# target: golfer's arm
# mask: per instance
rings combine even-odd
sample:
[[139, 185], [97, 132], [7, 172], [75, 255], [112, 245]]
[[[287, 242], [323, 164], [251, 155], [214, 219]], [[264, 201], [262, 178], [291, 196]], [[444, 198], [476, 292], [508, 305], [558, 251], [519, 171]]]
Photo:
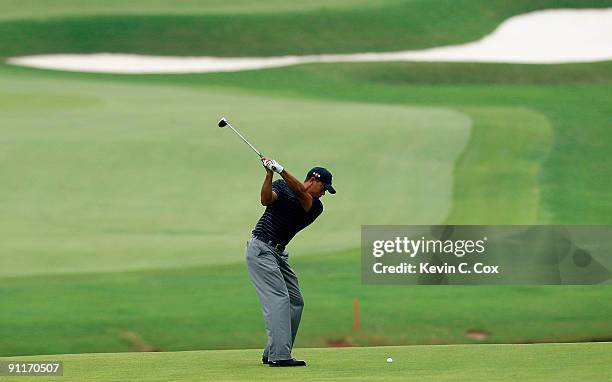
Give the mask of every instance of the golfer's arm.
[[263, 206], [267, 206], [273, 203], [277, 199], [277, 195], [272, 190], [272, 184], [273, 172], [266, 171], [266, 176], [263, 184], [261, 190], [261, 203]]
[[292, 175], [285, 170], [283, 170], [280, 174], [287, 184], [290, 189], [294, 191], [300, 200], [300, 202], [304, 210], [309, 211], [312, 205], [312, 197], [307, 191], [302, 182], [301, 182]]

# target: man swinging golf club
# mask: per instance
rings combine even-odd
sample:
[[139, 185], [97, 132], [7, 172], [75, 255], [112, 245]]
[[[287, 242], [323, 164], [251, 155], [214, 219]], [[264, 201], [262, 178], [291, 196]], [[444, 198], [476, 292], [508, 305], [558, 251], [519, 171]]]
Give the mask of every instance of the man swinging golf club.
[[[268, 341], [263, 353], [262, 362], [272, 367], [281, 366], [306, 366], [305, 361], [293, 359], [291, 353], [299, 325], [304, 304], [297, 278], [288, 261], [288, 253], [284, 251], [286, 246], [295, 235], [314, 221], [324, 211], [320, 199], [328, 190], [332, 195], [336, 192], [332, 185], [332, 174], [323, 167], [315, 167], [308, 172], [305, 181], [301, 182], [284, 169], [278, 162], [262, 157], [262, 162], [267, 171], [261, 190], [261, 204], [267, 207], [252, 232], [253, 236], [247, 243], [245, 256], [250, 279], [256, 290], [262, 306], [267, 330]], [[284, 178], [272, 182], [274, 171]]]
[[[284, 251], [286, 246], [297, 233], [312, 223], [324, 211], [320, 198], [328, 191], [332, 194], [337, 193], [332, 185], [332, 175], [326, 168], [315, 167], [308, 172], [305, 181], [301, 182], [292, 175], [277, 162], [265, 157], [231, 125], [226, 118], [221, 118], [218, 123], [219, 128], [229, 127], [233, 131], [259, 156], [267, 172], [261, 190], [261, 202], [266, 208], [252, 233], [252, 238], [247, 241], [245, 255], [249, 276], [255, 288], [263, 309], [268, 339], [262, 358], [263, 363], [273, 367], [306, 366], [305, 361], [293, 359], [291, 353], [299, 325], [304, 303], [299, 289], [298, 280], [288, 261], [288, 253]], [[274, 171], [284, 178], [272, 182]]]

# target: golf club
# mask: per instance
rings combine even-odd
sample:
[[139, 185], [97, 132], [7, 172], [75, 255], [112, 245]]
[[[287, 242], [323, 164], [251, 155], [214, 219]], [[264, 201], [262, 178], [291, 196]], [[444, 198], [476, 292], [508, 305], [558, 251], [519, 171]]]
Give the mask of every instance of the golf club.
[[218, 125], [220, 128], [224, 128], [226, 126], [230, 127], [239, 137], [254, 150], [261, 159], [264, 156], [249, 142], [233, 127], [231, 125], [225, 117], [223, 117], [219, 120]]

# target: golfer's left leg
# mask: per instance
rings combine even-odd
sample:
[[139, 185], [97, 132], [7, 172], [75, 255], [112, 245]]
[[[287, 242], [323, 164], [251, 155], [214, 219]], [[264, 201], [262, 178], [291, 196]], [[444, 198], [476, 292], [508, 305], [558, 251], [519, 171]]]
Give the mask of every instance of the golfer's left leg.
[[280, 256], [283, 261], [279, 261], [279, 267], [283, 276], [289, 295], [290, 303], [291, 325], [291, 349], [293, 347], [301, 319], [304, 303], [302, 295], [299, 288], [298, 278], [288, 262], [288, 255], [284, 253]]

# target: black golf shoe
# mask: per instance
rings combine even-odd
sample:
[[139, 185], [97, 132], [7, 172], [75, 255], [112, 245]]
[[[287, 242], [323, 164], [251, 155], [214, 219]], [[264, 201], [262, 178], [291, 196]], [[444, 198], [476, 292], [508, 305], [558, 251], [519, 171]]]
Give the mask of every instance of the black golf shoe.
[[302, 366], [306, 366], [306, 362], [302, 360], [297, 360], [292, 358], [288, 360], [270, 361], [268, 363], [270, 367], [291, 367]]
[[268, 357], [264, 356], [262, 356], [262, 363], [265, 364], [269, 364], [268, 359]]

